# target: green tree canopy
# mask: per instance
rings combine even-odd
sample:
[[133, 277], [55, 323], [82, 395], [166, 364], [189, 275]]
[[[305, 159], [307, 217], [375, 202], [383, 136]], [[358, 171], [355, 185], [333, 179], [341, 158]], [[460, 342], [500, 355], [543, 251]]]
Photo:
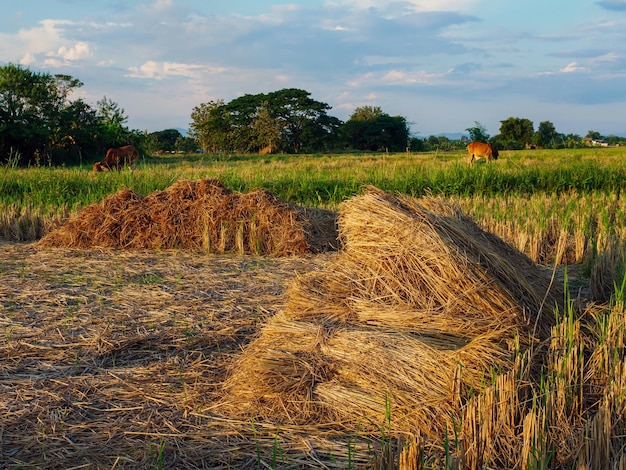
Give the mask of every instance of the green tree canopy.
[[489, 135], [486, 131], [486, 129], [480, 122], [476, 121], [474, 127], [467, 128], [466, 130], [469, 134], [470, 140], [473, 141], [487, 143], [489, 140]]
[[52, 75], [48, 73], [36, 72], [18, 65], [10, 64], [0, 67], [0, 158], [5, 159], [10, 156], [19, 155], [19, 163], [43, 162], [60, 163], [77, 161], [86, 153], [100, 152], [107, 147], [125, 143], [135, 134], [122, 125], [127, 119], [120, 107], [112, 101], [104, 98], [95, 110], [81, 99], [69, 100], [71, 93], [83, 85], [79, 80], [67, 75]]
[[338, 119], [326, 114], [331, 108], [328, 104], [312, 99], [309, 92], [299, 89], [291, 88], [277, 91], [267, 95], [267, 106], [270, 116], [275, 117], [283, 126], [282, 139], [287, 148], [295, 153], [299, 153], [303, 150], [312, 151], [324, 149], [325, 145], [333, 140], [341, 123]]
[[182, 134], [176, 129], [166, 129], [164, 130], [150, 133], [147, 137], [147, 150], [152, 153], [155, 152], [163, 151], [167, 152], [177, 150], [177, 142], [182, 138]]
[[538, 130], [534, 134], [532, 139], [532, 143], [538, 147], [547, 148], [556, 148], [558, 141], [562, 141], [558, 132], [557, 132], [553, 123], [549, 121], [544, 121], [539, 124]]
[[375, 151], [379, 150], [400, 151], [406, 150], [409, 139], [409, 127], [406, 118], [399, 116], [391, 116], [383, 111], [378, 107], [365, 106], [356, 108], [348, 121], [341, 126], [341, 135], [346, 145], [354, 149]]
[[68, 76], [34, 72], [18, 65], [10, 64], [0, 68], [0, 151], [4, 157], [12, 152], [21, 155], [22, 163], [49, 154], [53, 146], [61, 140], [59, 134], [63, 134], [63, 118], [67, 118], [67, 114], [62, 113], [69, 104], [67, 98], [73, 89], [83, 86], [81, 82]]
[[227, 143], [230, 130], [230, 126], [228, 122], [228, 116], [224, 108], [224, 102], [222, 99], [201, 104], [193, 108], [191, 115], [192, 121], [190, 125], [189, 133], [191, 137], [198, 141], [201, 148], [206, 152], [216, 153], [220, 150], [224, 150], [228, 147]]
[[584, 137], [589, 138], [596, 140], [603, 140], [604, 138], [599, 131], [589, 130], [586, 135], [586, 136]]
[[381, 108], [377, 106], [372, 106], [364, 105], [366, 106], [357, 107], [349, 119], [356, 121], [364, 121], [364, 122], [376, 120], [384, 114]]
[[225, 151], [242, 152], [255, 152], [270, 147], [274, 151], [286, 151], [297, 153], [304, 151], [316, 151], [325, 148], [333, 139], [340, 124], [339, 120], [328, 115], [329, 105], [312, 99], [309, 92], [293, 88], [280, 90], [266, 94], [244, 95], [233, 100], [226, 104], [222, 101], [205, 103], [196, 107], [192, 113], [191, 131], [205, 149], [211, 152]]
[[271, 153], [279, 148], [280, 144], [281, 136], [284, 130], [284, 123], [277, 118], [271, 116], [267, 108], [268, 105], [266, 101], [265, 103], [258, 111], [256, 116], [251, 123], [255, 147], [264, 150], [268, 153]]
[[101, 100], [97, 102], [97, 115], [100, 122], [100, 131], [99, 135], [103, 147], [116, 147], [129, 143], [131, 133], [125, 125], [128, 119], [123, 108], [113, 101], [104, 96]]
[[500, 133], [496, 139], [502, 148], [517, 149], [524, 148], [526, 144], [532, 141], [534, 130], [532, 121], [524, 118], [519, 118], [511, 117], [501, 122]]

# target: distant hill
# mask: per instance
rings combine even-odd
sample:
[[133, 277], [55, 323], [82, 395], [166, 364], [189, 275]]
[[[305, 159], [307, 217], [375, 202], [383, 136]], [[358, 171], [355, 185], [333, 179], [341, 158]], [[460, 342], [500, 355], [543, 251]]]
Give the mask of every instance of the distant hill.
[[447, 138], [450, 140], [459, 140], [463, 137], [469, 138], [469, 134], [461, 132], [458, 132], [454, 133], [440, 133], [435, 135], [438, 137], [442, 136]]
[[415, 136], [423, 140], [433, 135], [436, 137], [445, 137], [452, 141], [460, 140], [464, 136], [469, 139], [469, 135], [467, 133], [459, 132], [450, 132], [452, 133], [448, 133], [426, 134], [422, 134]]

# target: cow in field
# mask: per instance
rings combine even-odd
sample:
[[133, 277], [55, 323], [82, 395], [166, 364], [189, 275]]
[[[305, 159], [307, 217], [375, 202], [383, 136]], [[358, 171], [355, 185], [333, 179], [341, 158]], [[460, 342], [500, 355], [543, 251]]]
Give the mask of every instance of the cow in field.
[[472, 165], [475, 159], [485, 158], [488, 164], [492, 159], [496, 160], [498, 157], [498, 150], [488, 143], [476, 142], [472, 142], [467, 146], [468, 154], [468, 160], [470, 165]]
[[139, 152], [132, 144], [118, 148], [109, 148], [105, 157], [102, 161], [95, 162], [93, 168], [95, 172], [109, 171], [114, 170], [119, 170], [125, 166], [132, 166], [139, 160]]
[[265, 155], [272, 154], [273, 152], [273, 146], [271, 145], [269, 145], [259, 150], [259, 155]]

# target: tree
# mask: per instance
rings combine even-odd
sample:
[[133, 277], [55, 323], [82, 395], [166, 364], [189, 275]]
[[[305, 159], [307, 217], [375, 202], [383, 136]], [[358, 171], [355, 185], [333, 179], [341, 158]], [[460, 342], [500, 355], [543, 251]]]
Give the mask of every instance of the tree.
[[261, 148], [258, 143], [259, 139], [254, 133], [253, 122], [257, 118], [259, 111], [267, 100], [265, 94], [246, 94], [231, 101], [225, 105], [222, 113], [225, 135], [228, 143], [227, 147], [232, 151], [245, 152], [256, 152]]
[[418, 138], [419, 137], [411, 137], [409, 140], [409, 150], [413, 152], [421, 152], [425, 150], [425, 144], [423, 140]]
[[605, 138], [597, 131], [589, 130], [586, 135], [585, 137], [588, 138], [590, 138], [594, 140], [602, 140]]
[[101, 128], [100, 137], [100, 141], [103, 147], [117, 147], [129, 143], [131, 133], [128, 128], [124, 125], [128, 119], [123, 108], [113, 101], [104, 96], [101, 100], [97, 102], [97, 115], [99, 119]]
[[153, 132], [148, 135], [148, 146], [147, 150], [151, 153], [158, 152], [169, 152], [177, 150], [177, 142], [182, 138], [182, 134], [177, 129], [167, 129], [161, 131]]
[[198, 148], [198, 142], [194, 139], [188, 136], [183, 136], [181, 135], [176, 141], [174, 146], [177, 151], [181, 151], [185, 153], [194, 153]]
[[203, 151], [208, 152], [216, 153], [221, 150], [225, 150], [225, 143], [227, 139], [229, 130], [226, 120], [227, 116], [224, 110], [224, 100], [220, 100], [203, 103], [193, 108], [191, 115], [192, 122], [190, 125], [190, 137], [194, 138], [199, 144]]
[[[4, 157], [11, 154], [20, 156], [20, 163], [30, 163], [43, 157], [50, 160], [64, 153], [57, 152], [68, 146], [80, 145], [88, 141], [88, 132], [78, 132], [82, 128], [89, 128], [93, 125], [94, 117], [89, 106], [81, 101], [72, 102], [67, 99], [73, 91], [83, 85], [80, 81], [67, 75], [54, 75], [36, 72], [18, 65], [9, 64], [0, 68], [0, 155]], [[80, 142], [75, 138], [86, 139]]]
[[221, 150], [241, 152], [257, 152], [269, 146], [278, 149], [298, 153], [303, 150], [314, 151], [325, 148], [336, 136], [340, 121], [328, 115], [329, 105], [310, 98], [310, 93], [297, 89], [285, 89], [266, 94], [247, 94], [237, 98], [226, 104], [222, 102], [212, 102], [193, 108], [191, 130], [204, 148], [212, 147], [212, 151]]
[[533, 144], [539, 147], [548, 148], [555, 148], [557, 143], [558, 134], [553, 123], [549, 121], [544, 121], [539, 124], [538, 130], [534, 133], [532, 141]]
[[489, 134], [487, 134], [486, 129], [479, 121], [475, 121], [475, 126], [470, 128], [465, 129], [469, 134], [471, 142], [472, 141], [487, 143], [489, 140]]
[[283, 123], [278, 119], [272, 117], [267, 109], [267, 102], [258, 112], [256, 117], [251, 124], [257, 148], [265, 150], [269, 153], [279, 151], [281, 135], [283, 131]]
[[81, 99], [69, 100], [72, 93], [83, 85], [79, 80], [67, 75], [36, 72], [18, 65], [10, 64], [0, 67], [0, 156], [19, 155], [21, 164], [46, 162], [47, 163], [69, 163], [81, 160], [84, 152], [91, 153], [101, 152], [104, 148], [127, 143], [132, 137], [138, 145], [143, 137], [138, 132], [128, 130], [124, 125], [127, 119], [119, 105], [105, 97], [98, 104], [98, 109], [94, 109]]
[[500, 133], [496, 139], [503, 148], [518, 149], [524, 148], [526, 144], [532, 142], [533, 130], [533, 122], [527, 119], [510, 117], [508, 119], [501, 121]]
[[53, 129], [51, 136], [52, 155], [53, 160], [63, 162], [81, 160], [84, 154], [92, 154], [98, 152], [98, 138], [100, 122], [94, 109], [81, 99], [69, 103], [62, 109], [60, 113], [57, 127]]
[[582, 139], [580, 135], [571, 133], [564, 136], [564, 146], [567, 148], [578, 148], [582, 147]]
[[383, 111], [378, 107], [365, 106], [356, 108], [348, 121], [341, 126], [341, 132], [344, 142], [350, 147], [354, 149], [375, 151], [384, 149], [391, 151], [405, 151], [408, 145], [409, 139], [409, 127], [405, 118], [401, 116], [397, 116], [393, 117]]
[[379, 118], [384, 114], [381, 108], [376, 106], [367, 106], [357, 107], [349, 119], [356, 121], [361, 121], [366, 122], [375, 120]]
[[267, 108], [269, 115], [282, 123], [282, 140], [287, 148], [297, 154], [303, 149], [310, 151], [323, 149], [324, 145], [336, 136], [340, 123], [339, 119], [329, 116], [326, 112], [332, 108], [328, 104], [312, 99], [309, 92], [299, 89], [289, 88], [267, 94]]

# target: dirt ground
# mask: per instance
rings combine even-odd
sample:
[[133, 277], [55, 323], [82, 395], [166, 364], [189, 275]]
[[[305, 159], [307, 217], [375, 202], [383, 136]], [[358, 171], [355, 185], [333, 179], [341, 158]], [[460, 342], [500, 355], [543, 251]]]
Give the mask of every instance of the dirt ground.
[[[279, 311], [284, 299], [285, 287], [294, 276], [321, 267], [333, 254], [286, 258], [205, 255], [183, 251], [137, 251], [43, 248], [30, 244], [0, 243], [0, 468], [256, 468], [260, 465], [318, 468], [328, 465], [346, 466], [338, 460], [342, 453], [349, 452], [352, 466], [362, 457], [344, 447], [342, 434], [327, 430], [277, 428], [276, 424], [222, 420], [215, 408], [223, 381], [233, 359], [258, 332], [265, 319]], [[326, 456], [319, 455], [320, 448], [329, 449]]]

